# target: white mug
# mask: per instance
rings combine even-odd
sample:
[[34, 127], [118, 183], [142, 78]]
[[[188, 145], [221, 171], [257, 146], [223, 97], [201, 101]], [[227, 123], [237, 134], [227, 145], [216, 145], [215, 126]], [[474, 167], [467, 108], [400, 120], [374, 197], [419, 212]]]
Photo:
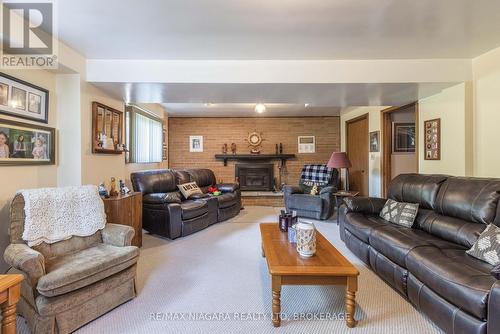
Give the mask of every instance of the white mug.
[[297, 251], [301, 257], [310, 257], [314, 255], [316, 251], [316, 237], [315, 226], [311, 223], [300, 222], [296, 224], [296, 233]]

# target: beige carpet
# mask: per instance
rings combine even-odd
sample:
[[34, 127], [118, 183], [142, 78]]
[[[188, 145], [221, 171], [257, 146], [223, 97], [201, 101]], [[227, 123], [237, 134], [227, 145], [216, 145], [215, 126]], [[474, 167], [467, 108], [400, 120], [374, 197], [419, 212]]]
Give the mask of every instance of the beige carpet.
[[[283, 320], [281, 328], [274, 328], [270, 322], [271, 302], [270, 279], [265, 262], [260, 253], [260, 234], [257, 222], [276, 221], [278, 209], [266, 207], [247, 207], [238, 217], [230, 221], [214, 225], [196, 234], [172, 241], [145, 234], [139, 265], [138, 288], [138, 297], [83, 327], [76, 333], [215, 333], [374, 333], [386, 334], [417, 333], [439, 333], [438, 329], [399, 295], [368, 269], [348, 251], [338, 237], [338, 226], [332, 222], [315, 222], [318, 229], [347, 257], [357, 266], [360, 272], [356, 317], [361, 321], [355, 329], [348, 329], [342, 319], [344, 308], [344, 291], [339, 287], [326, 287], [304, 286], [284, 287], [282, 293], [282, 311], [290, 320]], [[21, 332], [27, 331], [21, 322]]]

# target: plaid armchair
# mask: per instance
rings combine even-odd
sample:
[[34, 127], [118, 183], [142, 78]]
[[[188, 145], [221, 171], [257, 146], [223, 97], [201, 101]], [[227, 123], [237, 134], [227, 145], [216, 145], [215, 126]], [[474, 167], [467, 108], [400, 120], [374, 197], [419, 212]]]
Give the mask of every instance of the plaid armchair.
[[[292, 210], [296, 211], [298, 216], [322, 220], [327, 219], [333, 214], [335, 207], [335, 200], [331, 194], [337, 192], [339, 184], [339, 174], [338, 170], [329, 168], [326, 165], [314, 164], [304, 165], [299, 182], [299, 186], [286, 185], [283, 187], [286, 210]], [[319, 187], [319, 191], [318, 195], [310, 195], [311, 189], [315, 186]]]

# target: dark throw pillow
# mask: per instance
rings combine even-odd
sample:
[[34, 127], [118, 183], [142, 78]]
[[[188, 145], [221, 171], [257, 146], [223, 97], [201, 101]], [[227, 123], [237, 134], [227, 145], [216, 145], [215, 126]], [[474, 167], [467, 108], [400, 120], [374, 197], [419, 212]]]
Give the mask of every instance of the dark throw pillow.
[[480, 235], [477, 241], [473, 245], [466, 253], [478, 259], [486, 262], [494, 266], [500, 265], [500, 228], [493, 224], [489, 224], [486, 228]]
[[418, 211], [419, 204], [411, 203], [397, 202], [393, 200], [389, 199], [385, 204], [383, 208], [380, 213], [380, 217], [392, 223], [402, 226], [406, 227], [411, 228], [417, 215]]

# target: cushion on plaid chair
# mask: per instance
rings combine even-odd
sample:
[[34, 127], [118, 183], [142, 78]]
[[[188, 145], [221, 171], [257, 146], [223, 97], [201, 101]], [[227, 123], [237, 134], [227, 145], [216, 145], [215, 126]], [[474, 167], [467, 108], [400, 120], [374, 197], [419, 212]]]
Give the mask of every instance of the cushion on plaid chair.
[[309, 164], [304, 166], [301, 173], [300, 184], [304, 191], [304, 193], [309, 193], [314, 186], [318, 186], [318, 191], [321, 187], [325, 187], [331, 184], [333, 175], [334, 173], [334, 169], [330, 168], [325, 165], [321, 164]]

